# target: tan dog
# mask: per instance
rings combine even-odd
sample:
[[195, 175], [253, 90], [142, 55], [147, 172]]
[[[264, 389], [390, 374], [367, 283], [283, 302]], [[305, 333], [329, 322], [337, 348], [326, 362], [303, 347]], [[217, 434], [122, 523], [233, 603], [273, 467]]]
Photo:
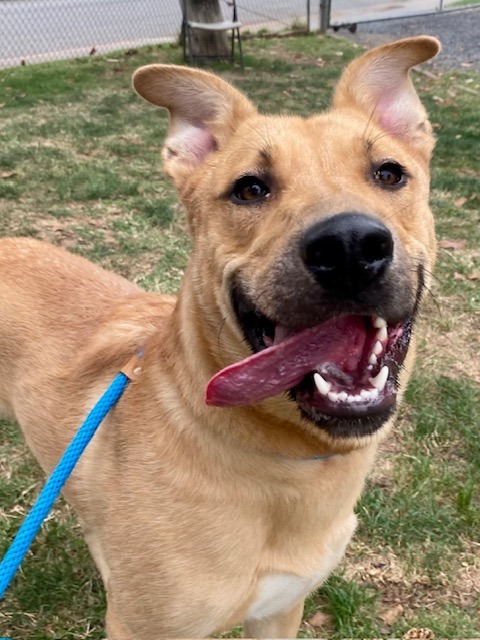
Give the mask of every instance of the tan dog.
[[336, 90], [332, 110], [309, 118], [259, 115], [247, 98], [219, 78], [200, 70], [158, 65], [143, 67], [134, 76], [135, 90], [152, 103], [170, 109], [171, 124], [164, 150], [165, 168], [174, 180], [187, 211], [194, 247], [179, 297], [175, 299], [144, 293], [123, 279], [61, 249], [32, 240], [6, 239], [0, 243], [0, 407], [19, 422], [32, 450], [46, 471], [50, 470], [88, 410], [126, 360], [142, 349], [141, 373], [102, 426], [75, 471], [65, 493], [76, 510], [108, 593], [107, 627], [110, 640], [150, 640], [209, 635], [243, 621], [248, 637], [286, 637], [297, 635], [305, 596], [325, 579], [339, 561], [355, 528], [354, 508], [380, 439], [387, 434], [413, 361], [412, 327], [435, 256], [433, 220], [428, 206], [430, 157], [434, 143], [430, 125], [409, 78], [409, 68], [437, 54], [439, 42], [426, 36], [408, 39], [367, 52], [347, 68]]

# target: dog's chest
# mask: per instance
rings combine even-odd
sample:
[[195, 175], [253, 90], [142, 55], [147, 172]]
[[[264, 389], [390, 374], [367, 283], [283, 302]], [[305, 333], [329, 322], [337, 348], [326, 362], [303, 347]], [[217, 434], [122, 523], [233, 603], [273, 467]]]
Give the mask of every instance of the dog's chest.
[[320, 560], [315, 563], [315, 568], [307, 575], [298, 575], [293, 572], [271, 572], [263, 574], [258, 581], [255, 598], [248, 609], [247, 620], [261, 619], [270, 617], [289, 610], [296, 604], [304, 599], [314, 588], [322, 583], [338, 564], [352, 535], [356, 525], [356, 519], [353, 515], [341, 529], [336, 531], [335, 535], [331, 537], [325, 545]]
[[308, 578], [297, 576], [290, 574], [273, 573], [263, 576], [258, 584], [257, 597], [250, 607], [247, 619], [261, 619], [269, 617], [284, 611], [288, 611], [295, 603], [301, 600], [321, 582], [328, 575], [328, 571], [322, 571], [319, 575], [313, 578]]

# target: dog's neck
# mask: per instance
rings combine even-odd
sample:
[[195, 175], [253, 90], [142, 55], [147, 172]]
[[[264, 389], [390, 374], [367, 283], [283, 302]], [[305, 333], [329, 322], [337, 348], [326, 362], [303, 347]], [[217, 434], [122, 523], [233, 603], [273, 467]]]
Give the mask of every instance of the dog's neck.
[[[333, 447], [308, 433], [305, 429], [297, 408], [288, 398], [273, 398], [262, 403], [245, 407], [218, 408], [205, 405], [205, 389], [210, 378], [219, 370], [238, 358], [248, 355], [248, 349], [219, 314], [218, 317], [206, 316], [204, 309], [212, 309], [210, 305], [198, 301], [189, 279], [184, 285], [179, 295], [177, 304], [172, 314], [167, 330], [157, 337], [146, 351], [154, 350], [156, 364], [160, 355], [163, 370], [168, 369], [169, 379], [176, 381], [173, 393], [182, 394], [181, 402], [188, 406], [190, 413], [198, 418], [197, 427], [205, 429], [211, 437], [217, 438], [237, 453], [266, 455], [296, 461], [321, 463], [349, 450]], [[185, 364], [181, 371], [175, 368], [179, 353], [183, 353], [181, 360]], [[144, 360], [151, 360], [147, 352]], [[185, 395], [184, 389], [189, 389], [189, 394]]]

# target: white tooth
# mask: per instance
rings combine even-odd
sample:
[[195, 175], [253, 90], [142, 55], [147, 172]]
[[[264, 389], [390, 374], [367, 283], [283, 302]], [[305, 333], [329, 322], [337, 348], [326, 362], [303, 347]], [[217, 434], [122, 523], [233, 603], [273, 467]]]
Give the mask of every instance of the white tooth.
[[370, 398], [372, 401], [378, 398], [379, 394], [379, 390], [376, 388], [374, 388], [370, 390]]
[[381, 327], [377, 333], [377, 339], [382, 342], [384, 342], [387, 340], [388, 336], [387, 328], [385, 327]]
[[331, 383], [327, 382], [319, 373], [315, 372], [313, 375], [314, 381], [317, 389], [321, 395], [326, 396], [329, 392], [332, 386]]
[[338, 401], [343, 402], [344, 402], [347, 400], [348, 396], [349, 395], [345, 392], [340, 392], [338, 395]]
[[388, 366], [384, 366], [380, 371], [376, 377], [368, 379], [374, 388], [375, 387], [380, 393], [384, 389], [389, 373]]
[[360, 394], [358, 394], [354, 396], [354, 401], [357, 402], [361, 402], [363, 398], [362, 397]]
[[363, 389], [360, 394], [362, 399], [365, 400], [370, 400], [371, 396], [371, 391], [369, 390]]
[[368, 361], [370, 365], [376, 365], [378, 361], [378, 359], [377, 357], [373, 352], [370, 356]]
[[381, 354], [383, 351], [383, 346], [381, 342], [379, 341], [377, 341], [374, 346], [373, 349], [373, 354], [377, 356]]
[[348, 395], [347, 398], [347, 402], [351, 404], [355, 401], [355, 397], [352, 395]]
[[328, 399], [333, 402], [337, 402], [339, 398], [338, 394], [334, 392], [329, 392], [328, 395]]
[[386, 320], [381, 317], [377, 316], [373, 318], [373, 326], [378, 329], [386, 328], [387, 324]]

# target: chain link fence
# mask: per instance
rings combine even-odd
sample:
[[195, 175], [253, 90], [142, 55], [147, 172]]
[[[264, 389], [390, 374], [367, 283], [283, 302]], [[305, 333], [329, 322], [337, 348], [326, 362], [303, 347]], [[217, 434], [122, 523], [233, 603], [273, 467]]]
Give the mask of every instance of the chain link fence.
[[[181, 25], [180, 0], [0, 0], [0, 68], [57, 59], [78, 57], [176, 40], [179, 36]], [[253, 0], [237, 0], [239, 16], [245, 30], [256, 32], [263, 30], [276, 31], [297, 28], [316, 30], [330, 26], [337, 29], [344, 25], [352, 27], [364, 21], [408, 16], [442, 11], [450, 7], [447, 0], [401, 0], [396, 2], [365, 0]]]
[[367, 0], [358, 0], [354, 2], [344, 2], [340, 0], [323, 0], [328, 6], [327, 10], [329, 17], [327, 25], [335, 30], [344, 27], [355, 29], [357, 25], [364, 23], [419, 17], [438, 14], [444, 12], [467, 10], [480, 4], [479, 0], [402, 0], [394, 2]]
[[[181, 27], [181, 0], [0, 0], [0, 67], [5, 67], [57, 59], [85, 56], [95, 53], [102, 53], [149, 44], [157, 44], [178, 39]], [[308, 3], [304, 0], [286, 0], [279, 2], [272, 0], [242, 0], [238, 5], [242, 24], [245, 29], [256, 31], [261, 29], [274, 30], [287, 29], [300, 24], [307, 27], [308, 17]]]

